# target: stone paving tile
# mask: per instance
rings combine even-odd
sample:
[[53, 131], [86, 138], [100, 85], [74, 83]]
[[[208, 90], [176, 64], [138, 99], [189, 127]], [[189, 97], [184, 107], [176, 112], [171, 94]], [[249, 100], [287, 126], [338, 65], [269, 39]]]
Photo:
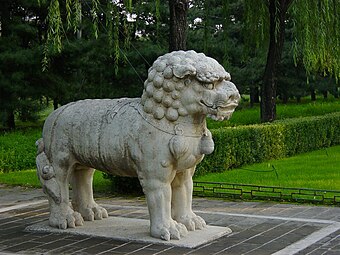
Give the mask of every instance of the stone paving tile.
[[[223, 237], [213, 242], [194, 249], [181, 248], [162, 245], [156, 245], [110, 240], [103, 238], [91, 238], [79, 236], [51, 234], [36, 234], [23, 232], [25, 226], [48, 218], [48, 208], [47, 203], [0, 214], [0, 222], [5, 223], [6, 229], [2, 229], [2, 223], [0, 229], [0, 252], [18, 252], [26, 254], [143, 254], [197, 254], [208, 255], [217, 252], [221, 254], [259, 254], [264, 255], [273, 253], [293, 243], [326, 226], [325, 224], [318, 224], [309, 222], [287, 221], [282, 219], [254, 218], [226, 215], [231, 213], [283, 217], [327, 219], [335, 219], [340, 212], [340, 208], [334, 207], [322, 207], [256, 202], [247, 203], [241, 202], [228, 202], [221, 200], [194, 199], [194, 210], [203, 211], [199, 213], [209, 223], [221, 226], [230, 226], [234, 232], [230, 235]], [[110, 204], [107, 208], [110, 214], [134, 218], [148, 217], [146, 204], [144, 199], [115, 199], [100, 199], [105, 204]], [[298, 254], [340, 254], [339, 248], [340, 244], [340, 231], [337, 231], [303, 250]], [[223, 214], [213, 214], [219, 211]]]
[[306, 224], [302, 226], [296, 229], [295, 229], [293, 233], [299, 235], [308, 235], [322, 228], [323, 227], [325, 226], [323, 225], [318, 224], [308, 225]]
[[[242, 217], [238, 217], [238, 220], [235, 221], [234, 225], [230, 225], [233, 227], [235, 226], [236, 227], [244, 229], [249, 229], [255, 227], [260, 224], [262, 224], [267, 221], [263, 219], [250, 218]], [[232, 224], [233, 224], [233, 222], [229, 222]]]
[[[48, 243], [53, 242], [57, 240], [64, 239], [65, 237], [65, 235], [59, 234], [54, 234], [54, 233], [52, 234], [46, 233], [41, 236], [35, 239], [35, 241], [43, 243]], [[35, 232], [34, 235], [36, 234]]]
[[[41, 253], [46, 254], [57, 254], [55, 255], [63, 254], [67, 255], [74, 254], [82, 254], [82, 252], [83, 251], [79, 250], [79, 247], [71, 246], [65, 246], [52, 250], [45, 250]], [[94, 252], [93, 254], [95, 254]]]
[[242, 244], [233, 246], [232, 247], [228, 247], [224, 249], [217, 253], [218, 254], [232, 254], [234, 255], [243, 254], [249, 251], [250, 250], [257, 248], [257, 244], [243, 243]]
[[[91, 237], [93, 238], [88, 237], [88, 238], [81, 240], [80, 240], [73, 244], [73, 245], [78, 247], [81, 248], [91, 247], [97, 245], [99, 245], [104, 243], [108, 243], [109, 240], [104, 238], [99, 238]], [[71, 242], [75, 242], [72, 240], [68, 239], [66, 240], [70, 240]], [[118, 246], [117, 244], [116, 246]]]
[[141, 249], [145, 247], [148, 244], [142, 243], [128, 243], [127, 245], [123, 245], [116, 248], [113, 250], [116, 252], [126, 253], [130, 253]]
[[58, 239], [60, 240], [55, 240], [55, 241], [43, 244], [39, 243], [39, 248], [42, 249], [48, 250], [51, 249], [51, 250], [56, 249], [60, 247], [67, 246], [73, 244], [73, 242], [72, 240], [62, 239]]
[[37, 246], [41, 245], [41, 243], [30, 241], [26, 241], [28, 242], [23, 242], [19, 244], [8, 247], [1, 251], [17, 253], [23, 251], [28, 250]]
[[305, 254], [312, 255], [331, 255], [327, 249], [317, 249], [315, 250], [314, 250], [308, 253], [300, 252], [299, 251], [298, 255], [307, 255]]
[[261, 249], [266, 250], [278, 251], [286, 247], [287, 245], [287, 243], [280, 241], [282, 240], [278, 240], [276, 241], [268, 242], [268, 243], [261, 247]]
[[[97, 254], [103, 252], [105, 252], [114, 248], [118, 246], [118, 245], [106, 243], [101, 243], [103, 244], [94, 245], [94, 246], [83, 249], [78, 248], [80, 247], [74, 247], [77, 248], [77, 254], [81, 253], [82, 254]], [[61, 250], [55, 250], [55, 252], [59, 252]]]
[[6, 235], [3, 236], [0, 241], [0, 245], [5, 244], [15, 244], [26, 241], [32, 240], [32, 236], [26, 233], [18, 232], [14, 233], [12, 233], [6, 236]]
[[328, 208], [320, 207], [308, 207], [308, 208], [294, 215], [294, 217], [303, 218], [317, 218], [317, 216], [323, 213], [328, 210]]
[[[220, 252], [226, 248], [226, 244], [224, 243], [225, 244], [218, 242], [214, 242], [207, 244], [203, 246], [190, 251], [189, 254], [212, 254]], [[228, 245], [230, 245], [229, 242]]]
[[[168, 248], [156, 254], [167, 255], [182, 255], [190, 253], [189, 254], [191, 253], [188, 252], [193, 252], [193, 250], [188, 248], [169, 247]], [[196, 254], [197, 253], [192, 253], [192, 254]]]
[[[219, 217], [215, 217], [217, 218], [215, 221], [211, 222], [207, 221], [208, 224], [218, 226], [225, 226], [230, 227], [233, 231], [237, 231], [241, 230], [245, 228], [249, 228], [253, 225], [259, 224], [262, 222], [264, 222], [264, 220], [259, 219], [255, 219], [255, 221], [250, 223], [248, 222], [242, 221], [240, 221], [241, 217], [233, 217], [225, 216], [221, 216]], [[207, 218], [205, 214], [203, 217], [205, 219]], [[242, 222], [242, 225], [244, 226], [241, 226], [241, 222]], [[234, 223], [237, 222], [237, 224]]]

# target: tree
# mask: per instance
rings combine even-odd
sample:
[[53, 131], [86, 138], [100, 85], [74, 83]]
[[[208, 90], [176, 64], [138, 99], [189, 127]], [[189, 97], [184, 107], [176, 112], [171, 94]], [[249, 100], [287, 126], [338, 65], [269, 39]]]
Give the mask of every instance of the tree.
[[170, 20], [169, 46], [169, 51], [182, 50], [186, 50], [187, 24], [187, 16], [189, 5], [189, 1], [187, 0], [169, 0]]
[[259, 45], [263, 44], [267, 38], [268, 44], [267, 59], [261, 91], [261, 120], [265, 122], [274, 120], [276, 116], [276, 95], [278, 72], [278, 67], [280, 63], [285, 35], [285, 27], [288, 20], [292, 20], [294, 33], [294, 56], [295, 60], [301, 58], [303, 64], [306, 69], [308, 75], [312, 72], [323, 72], [326, 74], [331, 74], [338, 79], [340, 78], [340, 66], [339, 61], [340, 49], [340, 22], [338, 16], [340, 12], [340, 3], [336, 0], [322, 0], [318, 1], [302, 0], [297, 1], [291, 0], [245, 0], [247, 23], [249, 38]]
[[16, 1], [3, 1], [0, 10], [0, 22], [1, 26], [0, 43], [0, 111], [3, 117], [2, 122], [5, 127], [11, 129], [15, 128], [15, 113], [24, 120], [30, 119], [33, 115], [34, 110], [39, 107], [40, 91], [43, 85], [43, 76], [40, 71], [41, 48], [40, 47], [41, 16], [43, 16], [43, 12], [39, 9], [35, 0], [18, 0]]
[[[166, 5], [160, 3], [159, 10], [160, 17], [156, 17], [154, 6], [141, 1], [130, 7], [124, 5], [123, 1], [115, 2], [99, 1], [97, 6], [93, 7], [93, 1], [83, 2], [81, 6], [82, 16], [81, 23], [77, 25], [82, 28], [82, 37], [77, 36], [73, 29], [67, 30], [66, 9], [64, 1], [60, 0], [61, 21], [65, 31], [64, 36], [68, 38], [62, 38], [62, 49], [53, 51], [53, 33], [47, 43], [50, 47], [48, 68], [45, 72], [56, 77], [49, 82], [50, 90], [49, 97], [55, 99], [59, 105], [72, 101], [85, 98], [94, 98], [132, 96], [140, 95], [150, 65], [158, 56], [166, 51], [164, 43], [168, 44], [168, 40], [163, 40], [165, 31], [164, 26], [156, 23], [164, 24], [167, 20], [168, 14], [164, 15]], [[94, 24], [92, 11], [94, 7], [97, 11], [96, 30], [93, 29]], [[95, 36], [94, 31], [99, 35]]]

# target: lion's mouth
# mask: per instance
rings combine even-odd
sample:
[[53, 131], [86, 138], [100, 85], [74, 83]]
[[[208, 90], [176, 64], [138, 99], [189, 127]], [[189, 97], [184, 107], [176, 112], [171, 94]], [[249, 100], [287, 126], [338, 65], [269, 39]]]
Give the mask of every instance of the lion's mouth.
[[218, 104], [206, 103], [205, 101], [201, 100], [200, 103], [207, 107], [208, 111], [208, 117], [209, 117], [215, 120], [221, 121], [225, 119], [229, 119], [237, 106], [238, 106], [238, 104], [231, 102], [232, 103], [222, 104]]

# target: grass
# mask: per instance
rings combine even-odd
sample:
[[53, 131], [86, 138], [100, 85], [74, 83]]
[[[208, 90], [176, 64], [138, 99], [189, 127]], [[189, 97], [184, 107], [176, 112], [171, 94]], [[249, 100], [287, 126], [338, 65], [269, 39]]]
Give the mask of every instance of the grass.
[[[277, 120], [292, 118], [323, 115], [328, 113], [340, 111], [340, 99], [330, 98], [326, 100], [320, 99], [314, 102], [307, 99], [302, 100], [299, 104], [291, 102], [286, 104], [277, 103]], [[260, 109], [258, 104], [252, 108], [250, 108], [248, 102], [242, 102], [236, 110], [230, 120], [226, 121], [219, 122], [208, 119], [208, 127], [212, 129], [215, 128], [233, 126], [243, 125], [258, 124], [260, 123]]]
[[[30, 170], [27, 170], [11, 172], [7, 173], [0, 173], [0, 183], [12, 186], [23, 186], [35, 188], [41, 188], [41, 185], [37, 176], [35, 168]], [[95, 192], [102, 193], [106, 193], [110, 192], [111, 183], [110, 180], [104, 178], [102, 173], [98, 171], [96, 171], [94, 175], [93, 184], [94, 193]]]
[[29, 128], [31, 129], [19, 130], [12, 132], [6, 132], [0, 135], [0, 172], [5, 172], [21, 170], [30, 169], [35, 167], [35, 163], [36, 151], [35, 141], [40, 138], [42, 133], [41, 128]]
[[219, 173], [212, 173], [195, 178], [196, 181], [219, 182], [246, 184], [270, 186], [274, 186], [294, 188], [306, 188], [330, 190], [340, 190], [340, 146], [335, 146], [329, 148], [298, 155], [293, 157], [259, 163]]

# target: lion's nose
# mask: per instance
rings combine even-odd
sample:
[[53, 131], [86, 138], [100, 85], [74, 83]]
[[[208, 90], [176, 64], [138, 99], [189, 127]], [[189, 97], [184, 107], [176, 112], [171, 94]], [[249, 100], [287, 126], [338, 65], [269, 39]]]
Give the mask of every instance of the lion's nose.
[[228, 103], [229, 102], [237, 103], [238, 104], [240, 100], [240, 95], [238, 91], [235, 91], [235, 92], [228, 95], [227, 94], [228, 99]]
[[229, 103], [238, 104], [240, 100], [240, 95], [237, 88], [236, 87], [232, 82], [228, 81], [223, 81], [217, 88], [217, 93], [219, 94], [219, 98], [220, 98]]

